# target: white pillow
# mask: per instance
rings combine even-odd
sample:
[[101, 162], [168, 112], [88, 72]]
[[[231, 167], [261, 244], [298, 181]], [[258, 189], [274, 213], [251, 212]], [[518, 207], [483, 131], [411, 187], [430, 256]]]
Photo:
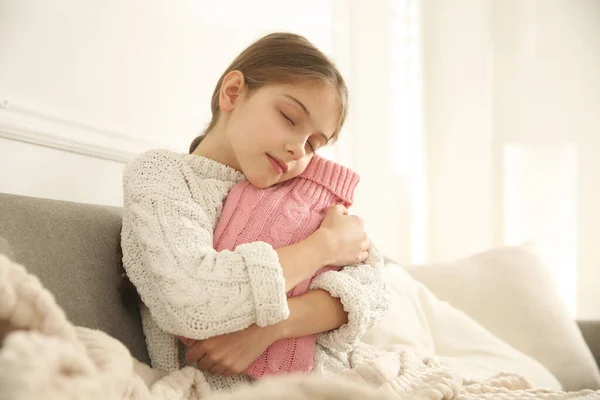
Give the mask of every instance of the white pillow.
[[522, 375], [535, 387], [543, 387], [558, 390], [562, 388], [559, 382], [538, 362], [516, 350], [489, 332], [461, 311], [438, 299], [423, 285], [415, 280], [400, 266], [390, 265], [383, 270], [383, 276], [391, 290], [391, 304], [390, 309], [382, 321], [367, 332], [361, 341], [391, 351], [411, 350], [423, 357], [434, 356], [450, 365], [456, 373], [465, 378], [476, 379], [485, 379], [502, 372], [512, 372]]
[[488, 330], [512, 346], [542, 363], [558, 380], [565, 390], [600, 389], [600, 373], [591, 352], [587, 346], [576, 323], [569, 314], [549, 270], [531, 248], [524, 246], [511, 246], [488, 251], [452, 262], [406, 268], [412, 277], [421, 282], [437, 296], [463, 311]]

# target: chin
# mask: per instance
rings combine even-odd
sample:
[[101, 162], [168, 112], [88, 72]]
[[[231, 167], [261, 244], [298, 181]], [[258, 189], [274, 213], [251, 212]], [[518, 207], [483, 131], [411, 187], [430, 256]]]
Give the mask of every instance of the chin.
[[262, 175], [263, 176], [246, 176], [246, 177], [251, 184], [255, 187], [260, 189], [264, 189], [274, 185], [279, 182], [273, 180], [272, 177], [270, 177]]

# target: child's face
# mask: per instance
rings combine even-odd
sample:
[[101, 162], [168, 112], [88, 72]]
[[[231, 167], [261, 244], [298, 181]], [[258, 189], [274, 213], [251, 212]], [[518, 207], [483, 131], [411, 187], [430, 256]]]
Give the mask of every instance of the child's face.
[[308, 83], [296, 85], [270, 85], [255, 91], [249, 96], [242, 94], [237, 100], [228, 125], [227, 134], [241, 170], [246, 176], [250, 183], [259, 188], [264, 188], [294, 178], [303, 172], [316, 151], [326, 145], [336, 129], [339, 113], [339, 103], [334, 90], [321, 84]]

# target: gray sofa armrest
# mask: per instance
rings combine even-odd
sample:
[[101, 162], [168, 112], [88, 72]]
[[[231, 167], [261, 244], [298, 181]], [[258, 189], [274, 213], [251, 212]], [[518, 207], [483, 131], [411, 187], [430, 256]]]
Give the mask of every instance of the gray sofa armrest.
[[592, 352], [598, 366], [600, 366], [600, 320], [584, 320], [580, 321], [576, 321], [587, 344]]

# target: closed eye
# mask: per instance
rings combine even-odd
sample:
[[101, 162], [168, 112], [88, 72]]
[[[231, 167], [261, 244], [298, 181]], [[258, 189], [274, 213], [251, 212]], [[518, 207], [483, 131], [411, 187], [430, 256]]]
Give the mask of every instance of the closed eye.
[[283, 117], [287, 120], [294, 126], [296, 125], [292, 119], [288, 117], [285, 113], [281, 112], [280, 112]]

